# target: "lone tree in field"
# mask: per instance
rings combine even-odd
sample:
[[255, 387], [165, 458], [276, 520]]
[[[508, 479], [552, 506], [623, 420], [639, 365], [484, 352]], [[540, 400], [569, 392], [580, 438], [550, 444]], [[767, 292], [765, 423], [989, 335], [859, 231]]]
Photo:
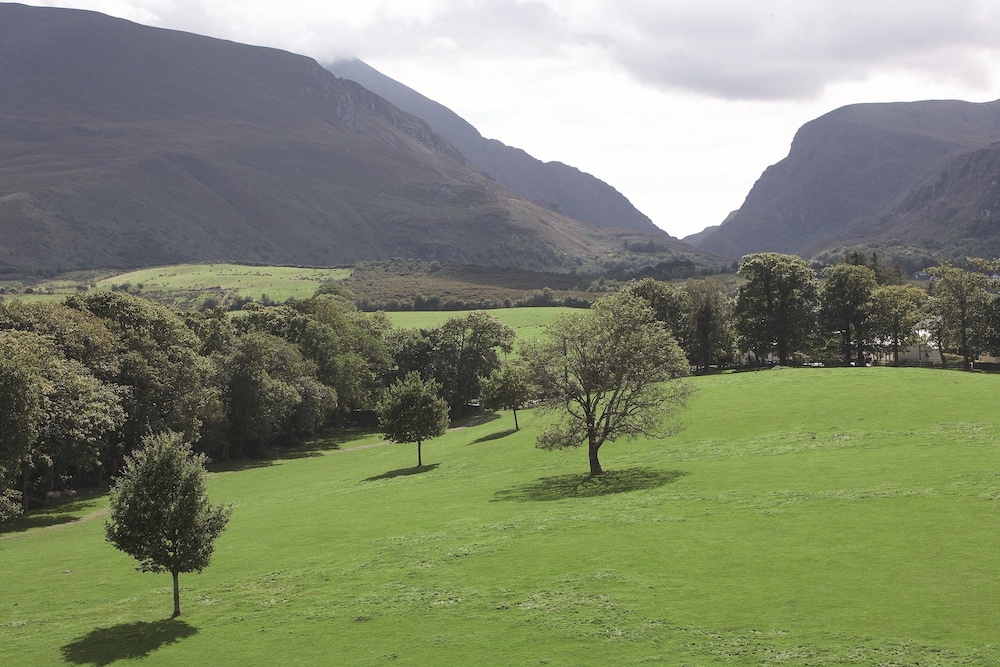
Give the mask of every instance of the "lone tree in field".
[[604, 474], [597, 454], [606, 442], [638, 436], [665, 437], [676, 428], [668, 421], [686, 402], [690, 387], [676, 379], [688, 372], [688, 361], [663, 323], [656, 320], [653, 310], [641, 299], [628, 293], [600, 299], [587, 313], [564, 315], [546, 327], [544, 340], [525, 347], [524, 355], [537, 382], [551, 401], [550, 406], [561, 410], [561, 419], [538, 437], [537, 447], [549, 450], [588, 446], [591, 477]]
[[417, 371], [413, 371], [391, 385], [382, 401], [376, 406], [381, 430], [387, 440], [397, 443], [417, 442], [418, 448], [418, 467], [422, 467], [422, 441], [442, 435], [446, 430], [449, 422], [447, 402], [439, 396], [440, 385], [433, 380], [423, 381]]
[[487, 377], [481, 381], [481, 398], [485, 407], [489, 409], [507, 409], [512, 410], [515, 424], [515, 430], [519, 430], [517, 412], [531, 397], [531, 386], [529, 373], [523, 365], [511, 363], [504, 363]]
[[178, 576], [181, 572], [201, 572], [210, 562], [215, 540], [226, 526], [231, 514], [231, 506], [211, 506], [205, 491], [204, 454], [193, 454], [181, 434], [167, 432], [143, 438], [143, 447], [126, 459], [125, 467], [111, 490], [110, 519], [105, 526], [107, 539], [111, 544], [140, 561], [137, 569], [144, 572], [171, 572], [173, 580], [174, 617], [180, 615]]

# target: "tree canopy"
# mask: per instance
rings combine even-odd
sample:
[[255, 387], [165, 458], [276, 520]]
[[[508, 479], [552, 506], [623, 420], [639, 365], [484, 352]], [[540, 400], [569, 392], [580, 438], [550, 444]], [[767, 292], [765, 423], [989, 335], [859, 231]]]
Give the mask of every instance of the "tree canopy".
[[688, 361], [664, 324], [656, 320], [653, 310], [639, 297], [622, 293], [597, 301], [589, 312], [564, 315], [546, 327], [544, 338], [535, 344], [526, 346], [523, 353], [537, 383], [559, 413], [558, 420], [539, 436], [537, 446], [543, 449], [560, 449], [587, 445], [591, 476], [604, 473], [599, 458], [599, 450], [607, 442], [644, 435], [654, 437], [666, 436], [672, 429], [669, 420], [685, 404], [690, 388], [675, 379], [687, 373]]
[[745, 256], [741, 261], [738, 273], [748, 281], [740, 287], [735, 312], [737, 329], [741, 337], [743, 349], [753, 351], [759, 362], [772, 353], [777, 355], [780, 364], [786, 365], [795, 352], [807, 347], [814, 323], [813, 309], [817, 292], [817, 281], [814, 273], [805, 261], [797, 256], [774, 253], [758, 253]]
[[442, 435], [446, 431], [449, 421], [447, 403], [439, 396], [440, 386], [435, 380], [423, 380], [417, 371], [413, 371], [391, 385], [376, 409], [379, 420], [379, 427], [388, 441], [399, 443], [416, 442], [418, 447], [418, 467], [422, 467], [422, 441]]
[[215, 541], [225, 527], [231, 515], [231, 506], [211, 506], [205, 488], [204, 455], [193, 453], [181, 434], [166, 432], [144, 438], [142, 448], [127, 458], [122, 472], [116, 479], [110, 495], [110, 517], [105, 526], [106, 538], [112, 545], [138, 560], [137, 569], [143, 572], [170, 572], [173, 580], [174, 618], [180, 614], [178, 574], [182, 572], [201, 572], [210, 563]]

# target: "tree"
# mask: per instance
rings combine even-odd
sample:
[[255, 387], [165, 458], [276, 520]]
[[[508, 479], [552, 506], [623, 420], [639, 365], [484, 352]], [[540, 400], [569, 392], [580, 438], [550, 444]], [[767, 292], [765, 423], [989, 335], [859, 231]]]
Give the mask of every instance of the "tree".
[[855, 359], [858, 366], [864, 365], [864, 354], [866, 339], [869, 329], [870, 298], [877, 285], [875, 271], [867, 266], [843, 263], [823, 269], [823, 274], [827, 279], [823, 286], [820, 297], [820, 314], [823, 325], [830, 331], [841, 334], [844, 365], [850, 365], [852, 358], [852, 345], [855, 352]]
[[987, 289], [989, 278], [981, 273], [973, 272], [947, 264], [929, 268], [927, 272], [938, 279], [933, 285], [933, 305], [942, 322], [943, 338], [956, 348], [963, 359], [964, 370], [970, 370], [972, 366], [972, 357], [978, 346], [984, 343], [986, 332], [987, 311], [990, 304], [990, 296]]
[[623, 288], [622, 292], [636, 296], [644, 300], [653, 311], [656, 319], [664, 324], [684, 350], [684, 337], [689, 329], [687, 320], [690, 310], [686, 291], [678, 290], [669, 284], [653, 278], [648, 277], [640, 280], [631, 282]]
[[723, 292], [722, 282], [709, 280], [688, 280], [682, 288], [687, 312], [685, 319], [686, 332], [683, 337], [683, 342], [679, 341], [686, 355], [693, 365], [704, 369], [733, 353], [733, 336], [731, 328], [732, 304]]
[[39, 475], [51, 491], [57, 476], [71, 468], [78, 471], [90, 470], [98, 465], [102, 446], [108, 435], [120, 427], [124, 420], [118, 396], [113, 388], [101, 382], [82, 363], [66, 359], [50, 337], [27, 331], [0, 331], [0, 477], [9, 480], [19, 471], [22, 503], [27, 508], [29, 485]]
[[870, 316], [873, 337], [885, 348], [891, 350], [894, 363], [898, 363], [900, 350], [917, 343], [916, 328], [922, 317], [927, 296], [923, 290], [909, 285], [882, 285], [874, 290], [871, 297]]
[[392, 442], [399, 443], [417, 442], [418, 448], [418, 467], [422, 467], [422, 441], [442, 435], [446, 430], [449, 422], [448, 415], [448, 404], [439, 396], [440, 386], [435, 380], [422, 380], [418, 372], [412, 371], [403, 378], [392, 384], [377, 407], [380, 428], [387, 439]]
[[504, 363], [481, 382], [481, 399], [485, 407], [489, 409], [507, 409], [512, 410], [515, 424], [515, 430], [519, 430], [517, 412], [531, 397], [531, 386], [529, 372], [523, 365], [512, 363]]
[[537, 447], [549, 450], [587, 446], [591, 477], [603, 474], [598, 451], [607, 442], [644, 435], [655, 437], [670, 434], [668, 419], [685, 404], [690, 388], [675, 379], [687, 373], [688, 363], [673, 337], [644, 300], [629, 294], [621, 293], [597, 301], [589, 312], [562, 316], [547, 326], [542, 340], [525, 347], [524, 356], [536, 381], [551, 401], [550, 406], [560, 411], [560, 419], [538, 437]]
[[182, 572], [201, 572], [210, 562], [215, 540], [226, 526], [232, 511], [230, 506], [211, 506], [205, 490], [205, 459], [203, 454], [193, 454], [180, 433], [166, 432], [144, 438], [142, 447], [127, 458], [122, 472], [116, 479], [110, 495], [110, 518], [105, 526], [106, 538], [114, 546], [139, 561], [137, 569], [143, 572], [168, 572], [172, 574], [174, 607], [172, 617], [180, 615], [178, 574]]
[[748, 281], [740, 287], [735, 310], [737, 329], [741, 337], [743, 349], [752, 350], [759, 361], [772, 352], [777, 353], [780, 365], [786, 365], [793, 354], [805, 346], [813, 329], [814, 320], [813, 309], [817, 291], [816, 275], [804, 260], [796, 256], [776, 253], [758, 253], [744, 256], [737, 273]]

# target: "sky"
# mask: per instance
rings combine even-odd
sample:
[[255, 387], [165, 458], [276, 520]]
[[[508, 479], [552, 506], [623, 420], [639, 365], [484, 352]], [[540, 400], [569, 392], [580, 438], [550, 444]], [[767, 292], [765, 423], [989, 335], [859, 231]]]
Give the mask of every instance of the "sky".
[[94, 10], [148, 25], [288, 50], [326, 63], [355, 56], [390, 77], [455, 111], [485, 136], [522, 149], [541, 160], [567, 163], [608, 182], [665, 231], [680, 238], [720, 222], [740, 205], [763, 170], [785, 157], [799, 126], [846, 104], [944, 99], [986, 102], [1000, 97], [1000, 3], [991, 0], [98, 0], [31, 1], [25, 4]]

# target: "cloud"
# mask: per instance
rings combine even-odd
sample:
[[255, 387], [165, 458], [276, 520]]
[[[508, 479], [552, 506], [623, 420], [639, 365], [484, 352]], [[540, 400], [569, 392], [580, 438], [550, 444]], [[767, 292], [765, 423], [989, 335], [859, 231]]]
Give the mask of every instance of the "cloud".
[[930, 78], [959, 77], [970, 85], [984, 87], [994, 83], [989, 62], [997, 58], [1000, 11], [990, 0], [848, 0], [804, 2], [800, 0], [700, 0], [503, 0], [247, 0], [71, 0], [60, 5], [88, 7], [151, 24], [301, 52], [326, 62], [349, 55], [371, 60], [409, 57], [490, 59], [500, 63], [522, 59], [559, 58], [581, 49], [593, 51], [646, 85], [722, 99], [809, 99], [837, 82], [866, 80], [875, 70], [906, 70]]

